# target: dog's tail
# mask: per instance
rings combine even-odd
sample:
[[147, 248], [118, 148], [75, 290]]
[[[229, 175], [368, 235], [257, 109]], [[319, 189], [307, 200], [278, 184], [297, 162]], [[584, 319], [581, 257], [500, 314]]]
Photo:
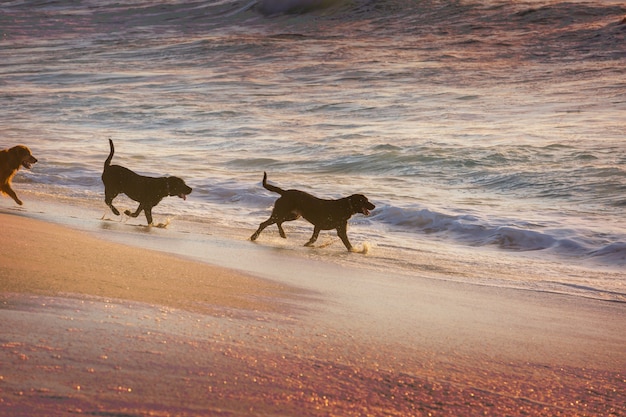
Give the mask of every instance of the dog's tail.
[[272, 192], [279, 193], [277, 194], [283, 195], [285, 191], [282, 189], [278, 187], [267, 183], [267, 176], [266, 172], [264, 172], [263, 183], [263, 187]]
[[104, 167], [105, 169], [110, 166], [110, 164], [114, 154], [114, 147], [113, 142], [110, 138], [109, 140], [110, 148], [110, 153], [104, 163]]

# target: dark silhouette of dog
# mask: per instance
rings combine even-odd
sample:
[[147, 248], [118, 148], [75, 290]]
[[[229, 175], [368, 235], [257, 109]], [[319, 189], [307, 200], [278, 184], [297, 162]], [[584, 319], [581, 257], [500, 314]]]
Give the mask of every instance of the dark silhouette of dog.
[[185, 200], [187, 195], [192, 192], [192, 188], [186, 185], [182, 179], [173, 176], [163, 177], [151, 177], [140, 175], [127, 168], [117, 165], [110, 165], [114, 154], [114, 146], [113, 141], [109, 139], [110, 149], [110, 153], [104, 164], [104, 168], [102, 176], [102, 180], [105, 187], [105, 202], [111, 209], [116, 216], [121, 214], [113, 204], [113, 199], [121, 193], [125, 194], [133, 200], [139, 202], [139, 206], [135, 212], [131, 214], [130, 210], [126, 210], [125, 214], [132, 217], [137, 217], [143, 210], [149, 226], [153, 224], [152, 209], [164, 198], [170, 196], [177, 196]]
[[282, 195], [275, 201], [273, 210], [269, 219], [261, 223], [259, 227], [251, 237], [252, 242], [256, 240], [261, 232], [267, 227], [273, 224], [277, 225], [281, 237], [286, 238], [282, 223], [295, 220], [302, 217], [314, 225], [313, 235], [304, 246], [311, 246], [317, 239], [321, 230], [329, 230], [336, 229], [338, 235], [348, 250], [353, 252], [353, 248], [347, 236], [347, 221], [355, 214], [360, 213], [367, 216], [376, 207], [363, 194], [354, 194], [348, 197], [335, 200], [321, 199], [302, 191], [293, 189], [289, 190], [284, 190], [276, 186], [267, 183], [267, 174], [264, 172], [263, 187], [270, 191]]
[[22, 205], [23, 203], [17, 196], [12, 187], [11, 181], [21, 167], [29, 169], [37, 160], [32, 154], [29, 148], [23, 145], [18, 145], [11, 148], [2, 150], [0, 152], [0, 194], [5, 194], [12, 198], [18, 205]]

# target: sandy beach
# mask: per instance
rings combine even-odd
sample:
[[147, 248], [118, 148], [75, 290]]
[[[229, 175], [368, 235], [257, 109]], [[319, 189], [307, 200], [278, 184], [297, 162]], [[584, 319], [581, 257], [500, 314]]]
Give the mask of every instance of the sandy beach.
[[0, 416], [54, 416], [77, 415], [128, 416], [626, 416], [626, 305], [563, 295], [478, 286], [425, 279], [389, 278], [384, 284], [361, 271], [327, 267], [308, 272], [305, 264], [297, 274], [309, 275], [305, 285], [270, 279], [271, 261], [259, 261], [259, 274], [235, 271], [160, 252], [104, 240], [90, 233], [39, 220], [19, 212], [0, 214], [2, 252], [0, 274]]

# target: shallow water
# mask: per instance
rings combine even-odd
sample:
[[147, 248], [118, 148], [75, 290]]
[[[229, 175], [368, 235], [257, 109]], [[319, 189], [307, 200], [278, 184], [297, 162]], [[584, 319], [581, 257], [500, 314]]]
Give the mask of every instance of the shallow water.
[[[167, 198], [153, 211], [157, 222], [171, 217], [171, 229], [182, 231], [192, 241], [217, 237], [244, 241], [268, 215], [275, 197], [259, 185], [265, 170], [271, 182], [285, 188], [299, 188], [324, 198], [336, 198], [357, 192], [366, 194], [377, 206], [370, 217], [354, 216], [348, 233], [354, 245], [367, 248], [367, 256], [348, 255], [334, 233], [323, 233], [315, 250], [301, 248], [313, 229], [302, 220], [285, 226], [290, 239], [283, 242], [273, 228], [260, 235], [259, 244], [279, 248], [290, 256], [370, 269], [619, 300], [626, 300], [626, 229], [623, 220], [626, 203], [626, 149], [623, 126], [626, 103], [626, 25], [622, 23], [626, 10], [620, 2], [496, 1], [485, 2], [405, 1], [300, 2], [307, 13], [279, 13], [296, 2], [259, 2], [137, 1], [125, 6], [113, 1], [62, 2], [25, 0], [1, 3], [0, 100], [5, 116], [0, 124], [1, 147], [25, 143], [41, 162], [16, 177], [15, 186], [22, 194], [86, 209], [79, 217], [105, 208], [100, 176], [110, 137], [116, 144], [115, 162], [147, 175], [178, 175], [195, 189], [186, 202]], [[119, 207], [134, 208], [135, 202], [120, 199]], [[11, 207], [13, 201], [2, 199], [2, 206]]]

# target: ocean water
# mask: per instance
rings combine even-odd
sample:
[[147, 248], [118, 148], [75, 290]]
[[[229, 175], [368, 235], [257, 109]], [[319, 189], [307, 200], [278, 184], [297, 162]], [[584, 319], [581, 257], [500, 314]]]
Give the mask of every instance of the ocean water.
[[[568, 294], [626, 302], [626, 6], [620, 1], [559, 1], [261, 0], [257, 1], [139, 0], [124, 2], [109, 0], [13, 0], [0, 3], [0, 146], [4, 148], [20, 143], [28, 145], [40, 162], [30, 171], [21, 171], [14, 181], [18, 194], [45, 199], [91, 210], [106, 210], [100, 177], [110, 138], [117, 144], [113, 162], [151, 176], [174, 175], [181, 177], [195, 190], [186, 201], [169, 197], [153, 210], [156, 220], [171, 219], [168, 231], [245, 240], [269, 214], [276, 196], [261, 188], [262, 172], [268, 171], [269, 181], [284, 188], [298, 188], [328, 199], [363, 192], [377, 207], [369, 217], [353, 216], [348, 233], [353, 244], [367, 254], [348, 254], [333, 232], [323, 232], [316, 248], [302, 248], [313, 228], [303, 220], [286, 224], [287, 241], [280, 239], [274, 226], [265, 230], [256, 243], [281, 249], [286, 255], [380, 271]], [[137, 204], [121, 198], [118, 207], [133, 209]], [[2, 208], [14, 203], [3, 197]], [[144, 223], [143, 216], [127, 223]]]

